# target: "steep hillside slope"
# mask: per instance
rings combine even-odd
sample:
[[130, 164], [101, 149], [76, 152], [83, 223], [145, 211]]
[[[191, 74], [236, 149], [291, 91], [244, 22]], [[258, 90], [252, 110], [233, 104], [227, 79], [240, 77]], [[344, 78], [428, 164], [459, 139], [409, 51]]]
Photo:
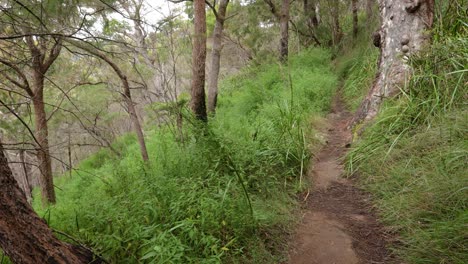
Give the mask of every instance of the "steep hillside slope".
[[[121, 149], [125, 146], [124, 156], [116, 157], [109, 151], [103, 150], [84, 161], [71, 178], [64, 176], [57, 183], [58, 204], [45, 209], [36, 206], [39, 213], [55, 229], [90, 245], [112, 263], [199, 263], [234, 262], [271, 263], [280, 261], [285, 227], [290, 223], [291, 211], [295, 208], [294, 195], [304, 185], [303, 176], [309, 157], [309, 148], [319, 143], [316, 132], [309, 129], [311, 116], [318, 118], [328, 111], [337, 79], [330, 66], [330, 53], [320, 49], [312, 49], [294, 56], [287, 67], [275, 63], [246, 69], [223, 83], [216, 117], [210, 119], [207, 128], [199, 125], [183, 110], [183, 133], [179, 133], [175, 124], [169, 123], [147, 132], [148, 147], [152, 160], [146, 165], [139, 159], [138, 148], [131, 134], [115, 143], [115, 147]], [[162, 105], [160, 109], [167, 109], [169, 116], [171, 107]]]

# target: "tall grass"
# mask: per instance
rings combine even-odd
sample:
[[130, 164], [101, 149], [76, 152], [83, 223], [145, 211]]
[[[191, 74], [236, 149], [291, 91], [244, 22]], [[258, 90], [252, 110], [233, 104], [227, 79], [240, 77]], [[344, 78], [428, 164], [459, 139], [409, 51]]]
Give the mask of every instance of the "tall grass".
[[71, 178], [61, 177], [57, 182], [57, 204], [45, 209], [35, 207], [53, 228], [65, 233], [90, 246], [112, 263], [270, 263], [279, 262], [284, 249], [284, 234], [290, 221], [291, 212], [295, 207], [294, 194], [302, 188], [301, 178], [309, 156], [309, 147], [318, 144], [310, 124], [310, 115], [319, 116], [327, 111], [336, 85], [336, 78], [329, 66], [330, 54], [324, 50], [312, 49], [292, 57], [288, 66], [273, 64], [248, 68], [222, 83], [219, 106], [215, 117], [210, 119], [206, 127], [201, 128], [189, 118], [184, 120], [184, 139], [182, 143], [169, 125], [147, 130], [147, 143], [151, 161], [146, 165], [140, 160], [137, 144], [132, 136], [127, 136], [114, 144], [125, 147], [123, 157], [117, 158], [105, 149], [82, 162]]
[[398, 234], [401, 243], [395, 247], [396, 252], [409, 263], [465, 263], [468, 259], [468, 249], [466, 244], [468, 215], [468, 171], [466, 165], [468, 161], [468, 117], [466, 109], [467, 88], [468, 42], [466, 37], [467, 29], [467, 18], [464, 1], [439, 2], [433, 43], [431, 47], [410, 59], [410, 64], [414, 70], [412, 79], [400, 97], [385, 104], [376, 120], [364, 133], [361, 139], [347, 157], [347, 168], [350, 173], [358, 173], [364, 187], [375, 195], [377, 205], [384, 221]]

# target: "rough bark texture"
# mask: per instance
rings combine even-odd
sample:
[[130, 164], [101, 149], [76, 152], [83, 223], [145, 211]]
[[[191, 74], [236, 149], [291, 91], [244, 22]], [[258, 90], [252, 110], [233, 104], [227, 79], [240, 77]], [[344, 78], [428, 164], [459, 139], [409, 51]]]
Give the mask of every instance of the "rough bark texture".
[[191, 108], [197, 119], [204, 121], [207, 121], [205, 90], [205, 75], [206, 53], [206, 21], [205, 0], [194, 0], [194, 31], [192, 57], [192, 71], [191, 94]]
[[226, 12], [229, 0], [220, 0], [213, 33], [213, 45], [211, 53], [211, 70], [208, 75], [208, 112], [214, 113], [216, 108], [217, 103], [218, 89], [218, 83], [220, 67], [220, 61], [222, 46], [222, 38]]
[[[37, 151], [37, 157], [39, 169], [41, 173], [40, 178], [40, 185], [43, 201], [44, 204], [49, 203], [56, 203], [55, 192], [53, 182], [53, 176], [52, 172], [51, 159], [49, 150], [48, 133], [47, 119], [45, 110], [44, 106], [43, 93], [43, 87], [34, 89], [36, 92], [33, 98], [32, 102], [33, 102], [35, 126], [35, 136], [38, 141], [40, 145]], [[35, 85], [43, 85], [43, 80], [39, 76], [39, 80], [34, 81]]]
[[[62, 45], [61, 39], [56, 39], [52, 40], [43, 38], [39, 38], [35, 41], [31, 36], [27, 36], [26, 40], [31, 56], [31, 65], [32, 87], [29, 87], [29, 83], [24, 75], [25, 84], [21, 86], [31, 97], [34, 110], [35, 132], [35, 136], [38, 146], [37, 156], [40, 172], [40, 184], [43, 202], [44, 205], [48, 203], [55, 203], [55, 193], [53, 183], [53, 178], [51, 161], [48, 138], [48, 133], [47, 118], [44, 103], [44, 88], [45, 76], [48, 70], [60, 53]], [[47, 48], [50, 43], [53, 43], [52, 48]]]
[[353, 24], [353, 38], [356, 38], [358, 33], [358, 1], [356, 0], [352, 0], [352, 6]]
[[101, 263], [100, 259], [94, 257], [93, 253], [84, 247], [72, 245], [61, 241], [56, 238], [43, 220], [37, 216], [27, 201], [22, 191], [17, 184], [8, 165], [1, 142], [0, 143], [0, 246], [5, 254], [15, 263], [19, 264], [48, 263], [60, 264], [65, 263]]
[[375, 33], [374, 40], [380, 40], [379, 46], [381, 50], [378, 67], [379, 71], [371, 89], [358, 110], [353, 120], [353, 125], [359, 122], [370, 120], [377, 115], [381, 103], [385, 98], [393, 96], [399, 93], [400, 89], [404, 88], [410, 74], [411, 70], [407, 62], [407, 57], [421, 50], [424, 46], [430, 42], [430, 38], [428, 31], [432, 26], [433, 20], [434, 0], [409, 0], [403, 1], [379, 0], [382, 23], [379, 32]]
[[280, 60], [283, 62], [287, 61], [288, 57], [289, 37], [289, 16], [290, 4], [290, 0], [283, 0], [282, 3], [280, 17], [280, 33], [281, 37], [280, 42]]

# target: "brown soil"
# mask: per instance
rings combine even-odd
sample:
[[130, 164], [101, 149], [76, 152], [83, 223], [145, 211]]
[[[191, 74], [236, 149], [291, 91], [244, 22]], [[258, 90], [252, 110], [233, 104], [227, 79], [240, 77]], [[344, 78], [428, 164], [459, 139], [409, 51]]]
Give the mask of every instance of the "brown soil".
[[333, 102], [332, 111], [328, 117], [330, 127], [327, 134], [328, 138], [327, 145], [318, 153], [309, 170], [314, 189], [307, 193], [304, 198], [304, 211], [301, 223], [297, 228], [292, 240], [288, 264], [346, 264], [396, 263], [386, 247], [389, 238], [383, 226], [378, 222], [370, 204], [370, 196], [356, 187], [353, 181], [342, 177], [343, 172], [342, 159], [346, 152], [347, 146], [352, 136], [346, 126], [351, 117], [350, 113], [345, 110], [343, 103], [338, 95]]

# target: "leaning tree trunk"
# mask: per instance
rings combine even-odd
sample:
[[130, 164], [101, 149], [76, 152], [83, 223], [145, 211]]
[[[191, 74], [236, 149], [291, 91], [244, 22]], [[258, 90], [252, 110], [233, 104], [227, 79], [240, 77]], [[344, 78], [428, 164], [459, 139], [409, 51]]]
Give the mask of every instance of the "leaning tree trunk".
[[289, 20], [290, 4], [290, 0], [283, 0], [281, 8], [280, 19], [280, 33], [281, 37], [280, 42], [280, 59], [282, 62], [286, 62], [288, 58], [289, 36]]
[[208, 76], [208, 112], [214, 113], [216, 108], [217, 103], [218, 89], [218, 83], [220, 68], [220, 61], [222, 46], [222, 37], [225, 19], [227, 7], [230, 0], [221, 0], [219, 4], [213, 35], [213, 46], [211, 54], [211, 70]]
[[205, 0], [194, 0], [194, 32], [192, 56], [192, 72], [191, 95], [191, 108], [196, 118], [203, 121], [207, 121], [205, 90], [205, 75], [206, 53], [206, 21]]
[[127, 77], [117, 64], [115, 63], [108, 57], [102, 52], [93, 48], [87, 46], [77, 41], [67, 40], [71, 44], [86, 51], [99, 58], [106, 62], [114, 71], [117, 75], [121, 81], [123, 87], [123, 91], [122, 95], [127, 106], [127, 110], [129, 114], [131, 122], [132, 122], [134, 131], [136, 133], [138, 142], [140, 147], [142, 158], [145, 162], [149, 160], [146, 144], [142, 127], [141, 126], [131, 94], [130, 86]]
[[47, 263], [55, 263], [59, 264], [72, 263], [101, 263], [100, 259], [95, 257], [91, 251], [83, 247], [69, 244], [58, 240], [43, 220], [39, 218], [27, 201], [25, 196], [15, 180], [9, 166], [0, 141], [0, 246], [3, 251], [13, 262], [18, 264]]
[[43, 92], [44, 78], [42, 74], [35, 71], [33, 74], [34, 91], [35, 91], [32, 101], [34, 110], [35, 132], [35, 136], [39, 144], [37, 152], [37, 157], [40, 174], [40, 185], [43, 204], [52, 203], [56, 202], [55, 192], [53, 182], [53, 177], [50, 152], [49, 148], [47, 119], [44, 104]]
[[381, 102], [386, 98], [391, 97], [399, 93], [400, 89], [404, 89], [411, 72], [411, 69], [407, 62], [409, 56], [418, 52], [426, 45], [430, 43], [430, 36], [427, 31], [431, 29], [433, 21], [434, 0], [420, 0], [402, 1], [380, 0], [380, 12], [382, 23], [380, 30], [374, 34], [374, 44], [380, 48], [380, 55], [378, 67], [379, 70], [375, 80], [367, 96], [363, 101], [352, 122], [354, 124], [369, 120], [377, 115]]

